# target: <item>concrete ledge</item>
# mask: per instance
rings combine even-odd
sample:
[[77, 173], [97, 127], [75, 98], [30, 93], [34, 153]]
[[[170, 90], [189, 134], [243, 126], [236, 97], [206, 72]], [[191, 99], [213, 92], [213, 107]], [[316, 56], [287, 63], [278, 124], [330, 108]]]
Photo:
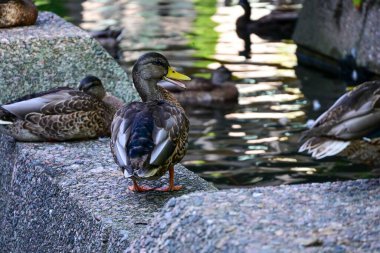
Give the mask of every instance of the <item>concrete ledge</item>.
[[213, 193], [196, 193], [170, 200], [137, 241], [126, 252], [201, 252], [205, 253], [222, 252], [236, 253], [247, 252], [374, 252], [380, 252], [380, 179], [329, 183], [297, 185], [221, 191]]
[[[171, 197], [176, 197], [195, 191], [216, 190], [213, 186], [180, 165], [176, 167], [176, 182], [185, 186], [185, 190], [173, 193], [150, 193], [138, 194], [127, 191], [128, 183], [115, 164], [109, 149], [109, 139], [82, 142], [62, 143], [53, 144], [47, 143], [15, 143], [7, 137], [2, 136], [0, 140], [1, 174], [1, 188], [0, 195], [1, 211], [0, 222], [1, 226], [0, 247], [2, 252], [120, 252], [128, 246], [133, 239], [138, 238], [153, 217]], [[147, 182], [154, 186], [165, 185], [168, 181], [167, 177], [157, 181]]]
[[98, 76], [103, 82], [108, 90], [126, 101], [138, 100], [139, 98], [127, 75], [124, 71], [105, 50], [101, 47], [97, 41], [91, 38], [89, 34], [77, 27], [65, 21], [52, 13], [44, 12], [40, 12], [36, 25], [32, 26], [9, 29], [0, 29], [0, 88], [1, 92], [0, 99], [0, 103], [4, 103], [12, 99], [32, 92], [39, 91], [58, 86], [66, 86], [77, 87], [81, 79], [88, 74], [92, 74]]
[[321, 1], [317, 0], [309, 0], [304, 2], [298, 21], [293, 38], [297, 44], [311, 50], [333, 58], [336, 60], [341, 60], [355, 52], [356, 63], [361, 67], [365, 67], [375, 73], [380, 74], [380, 30], [378, 29], [380, 25], [380, 4], [376, 1], [363, 1], [362, 11], [355, 10], [352, 1], [330, 0]]

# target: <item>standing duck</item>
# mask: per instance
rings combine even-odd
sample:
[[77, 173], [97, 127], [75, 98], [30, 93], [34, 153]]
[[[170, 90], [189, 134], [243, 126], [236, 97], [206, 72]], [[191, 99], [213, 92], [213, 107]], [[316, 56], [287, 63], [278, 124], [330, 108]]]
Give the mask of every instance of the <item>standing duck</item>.
[[121, 169], [125, 177], [132, 179], [133, 185], [129, 187], [130, 190], [139, 192], [153, 190], [155, 189], [142, 185], [138, 185], [137, 181], [143, 179], [156, 179], [160, 177], [169, 170], [169, 186], [156, 189], [162, 191], [172, 191], [179, 190], [183, 187], [174, 185], [174, 165], [182, 160], [186, 152], [189, 126], [189, 122], [184, 110], [172, 95], [163, 88], [157, 85], [159, 81], [164, 80], [168, 81], [185, 89], [185, 85], [175, 80], [190, 80], [190, 78], [173, 70], [164, 56], [158, 53], [152, 52], [145, 54], [139, 58], [133, 67], [132, 74], [134, 85], [140, 96], [143, 102], [133, 102], [125, 106], [118, 110], [112, 123], [111, 132], [111, 150], [117, 163]]
[[345, 94], [335, 102], [335, 104], [318, 118], [311, 129], [304, 133], [302, 139], [306, 140], [299, 150], [299, 152], [307, 151], [313, 158], [320, 159], [329, 156], [339, 155], [346, 157], [351, 161], [364, 163], [369, 165], [376, 166], [380, 166], [380, 85], [380, 81], [371, 81], [362, 84], [353, 90]]
[[[112, 99], [108, 97], [101, 82], [97, 77], [89, 76], [82, 80], [78, 90], [67, 87], [61, 87], [52, 89], [45, 92], [27, 95], [4, 105], [0, 106], [0, 132], [11, 136], [19, 141], [60, 141], [86, 139], [109, 135], [110, 131], [110, 123], [115, 112], [120, 106], [120, 100], [116, 99]], [[107, 97], [107, 102], [103, 101]]]
[[34, 25], [36, 21], [38, 16], [38, 12], [36, 7], [31, 0], [2, 0], [0, 3], [0, 28], [7, 28], [19, 26], [25, 26]]

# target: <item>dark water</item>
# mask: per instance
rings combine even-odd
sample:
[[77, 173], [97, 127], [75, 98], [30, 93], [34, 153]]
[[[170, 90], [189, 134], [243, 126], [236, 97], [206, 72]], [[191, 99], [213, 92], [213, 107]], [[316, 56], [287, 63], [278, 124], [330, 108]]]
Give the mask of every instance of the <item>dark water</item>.
[[[161, 51], [177, 69], [189, 75], [196, 74], [206, 76], [222, 63], [232, 71], [240, 93], [239, 104], [220, 106], [216, 108], [186, 107], [191, 123], [190, 143], [187, 155], [183, 161], [184, 165], [221, 188], [240, 186], [275, 185], [308, 182], [319, 182], [371, 177], [371, 169], [364, 166], [350, 164], [346, 161], [333, 158], [316, 161], [305, 155], [297, 153], [298, 145], [297, 141], [308, 120], [314, 119], [331, 105], [346, 90], [346, 84], [339, 80], [303, 67], [296, 67], [295, 46], [292, 42], [268, 42], [252, 34], [251, 59], [247, 60], [238, 54], [243, 48], [243, 43], [235, 34], [235, 21], [243, 12], [240, 6], [234, 5], [227, 7], [223, 6], [224, 1], [218, 1], [216, 12], [212, 17], [213, 22], [208, 19], [213, 1], [195, 1], [205, 6], [196, 8], [191, 0], [176, 1], [172, 0], [99, 0], [77, 1], [72, 0], [66, 3], [63, 15], [82, 28], [89, 30], [98, 30], [111, 26], [124, 28], [124, 37], [121, 43], [122, 56], [120, 62], [128, 72], [134, 61], [143, 53], [149, 51]], [[264, 1], [252, 1], [252, 20], [269, 13], [275, 6]]]

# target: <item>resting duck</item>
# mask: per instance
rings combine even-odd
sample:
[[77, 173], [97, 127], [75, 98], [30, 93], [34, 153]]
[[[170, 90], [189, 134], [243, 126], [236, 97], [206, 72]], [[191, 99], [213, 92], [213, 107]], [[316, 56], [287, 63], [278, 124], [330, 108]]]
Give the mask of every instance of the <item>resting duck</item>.
[[213, 71], [212, 74], [211, 79], [199, 78], [194, 78], [190, 81], [186, 83], [186, 90], [179, 90], [177, 87], [169, 86], [165, 82], [159, 84], [162, 86], [172, 92], [173, 96], [183, 105], [202, 106], [208, 106], [216, 104], [227, 103], [237, 103], [239, 94], [237, 87], [232, 83], [232, 73], [229, 69], [224, 66], [221, 66]]
[[244, 14], [236, 20], [236, 32], [239, 38], [244, 39], [245, 46], [244, 50], [240, 53], [248, 58], [250, 54], [250, 49], [251, 43], [250, 34], [254, 33], [255, 34], [263, 39], [271, 41], [277, 41], [285, 39], [291, 39], [293, 34], [298, 17], [298, 11], [286, 11], [274, 10], [269, 14], [257, 20], [250, 20], [251, 12], [251, 7], [248, 0], [239, 0], [239, 4], [244, 10]]
[[299, 152], [307, 151], [313, 158], [320, 159], [329, 156], [339, 155], [346, 157], [350, 160], [376, 166], [380, 166], [380, 85], [380, 81], [371, 81], [362, 84], [353, 90], [345, 94], [336, 101], [334, 105], [318, 118], [311, 129], [305, 132], [302, 138], [306, 142], [300, 147]]
[[121, 39], [122, 30], [120, 29], [112, 29], [108, 26], [106, 29], [98, 31], [90, 31], [90, 35], [100, 43], [112, 57], [117, 58], [119, 58], [119, 53], [120, 49], [119, 46]]
[[36, 7], [31, 0], [2, 0], [0, 3], [0, 28], [7, 28], [19, 26], [25, 26], [34, 25], [36, 21], [38, 16], [38, 12]]
[[[27, 95], [4, 105], [0, 106], [0, 132], [11, 136], [19, 141], [60, 141], [86, 139], [102, 136], [108, 136], [110, 133], [110, 123], [116, 110], [121, 107], [121, 101], [117, 99], [112, 99], [107, 95], [101, 82], [97, 77], [89, 76], [82, 80], [78, 90], [67, 87], [61, 87], [52, 89], [45, 92]], [[108, 99], [105, 102], [101, 99]]]
[[[174, 185], [174, 165], [182, 160], [186, 152], [189, 126], [189, 122], [184, 110], [172, 95], [163, 88], [156, 84], [161, 80], [166, 80], [185, 89], [185, 85], [175, 80], [191, 80], [188, 77], [173, 70], [164, 56], [158, 53], [151, 52], [145, 54], [138, 59], [133, 68], [132, 75], [134, 84], [143, 102], [133, 102], [125, 106], [118, 110], [112, 123], [111, 132], [111, 150], [117, 163], [121, 169], [125, 177], [132, 179], [133, 185], [129, 187], [130, 190], [139, 192], [151, 190], [170, 191], [180, 190], [183, 187]], [[169, 186], [156, 189], [141, 185], [138, 185], [137, 180], [146, 179], [150, 180], [159, 178], [169, 170]]]

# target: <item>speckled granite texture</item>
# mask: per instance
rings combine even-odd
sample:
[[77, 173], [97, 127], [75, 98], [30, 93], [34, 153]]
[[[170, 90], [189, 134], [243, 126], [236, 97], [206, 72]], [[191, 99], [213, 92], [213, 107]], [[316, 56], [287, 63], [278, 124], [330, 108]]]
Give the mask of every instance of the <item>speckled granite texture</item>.
[[380, 18], [380, 5], [379, 1], [372, 0], [368, 1], [363, 1], [363, 6], [361, 11], [356, 10], [352, 2], [354, 1], [328, 0], [323, 1], [317, 0], [309, 0], [304, 2], [293, 38], [297, 44], [334, 58], [338, 60], [351, 53], [353, 48], [356, 52], [358, 65], [366, 67], [373, 72], [380, 74]]
[[127, 252], [172, 252], [203, 253], [226, 252], [231, 253], [254, 252], [266, 253], [287, 252], [380, 252], [380, 179], [317, 184], [313, 184], [221, 191], [214, 193], [196, 193], [170, 200], [140, 238], [131, 247]]
[[1, 92], [0, 99], [0, 103], [4, 103], [16, 97], [32, 92], [45, 90], [52, 87], [61, 86], [68, 86], [77, 87], [81, 79], [88, 74], [92, 74], [98, 76], [103, 82], [108, 90], [127, 101], [130, 101], [139, 99], [137, 93], [130, 82], [126, 73], [102, 47], [84, 31], [60, 18], [53, 13], [41, 12], [37, 21], [36, 25], [32, 26], [7, 29], [0, 29], [0, 88]]
[[[180, 165], [176, 166], [176, 182], [184, 186], [185, 190], [171, 193], [154, 192], [137, 194], [130, 192], [127, 188], [129, 182], [123, 176], [114, 162], [109, 149], [109, 139], [80, 142], [50, 144], [50, 143], [15, 143], [9, 138], [2, 136], [0, 140], [1, 171], [0, 214], [0, 252], [120, 252], [128, 246], [132, 240], [139, 237], [153, 217], [170, 198], [196, 191], [216, 190], [213, 186]], [[167, 184], [169, 179], [167, 177], [147, 183], [158, 186]]]

